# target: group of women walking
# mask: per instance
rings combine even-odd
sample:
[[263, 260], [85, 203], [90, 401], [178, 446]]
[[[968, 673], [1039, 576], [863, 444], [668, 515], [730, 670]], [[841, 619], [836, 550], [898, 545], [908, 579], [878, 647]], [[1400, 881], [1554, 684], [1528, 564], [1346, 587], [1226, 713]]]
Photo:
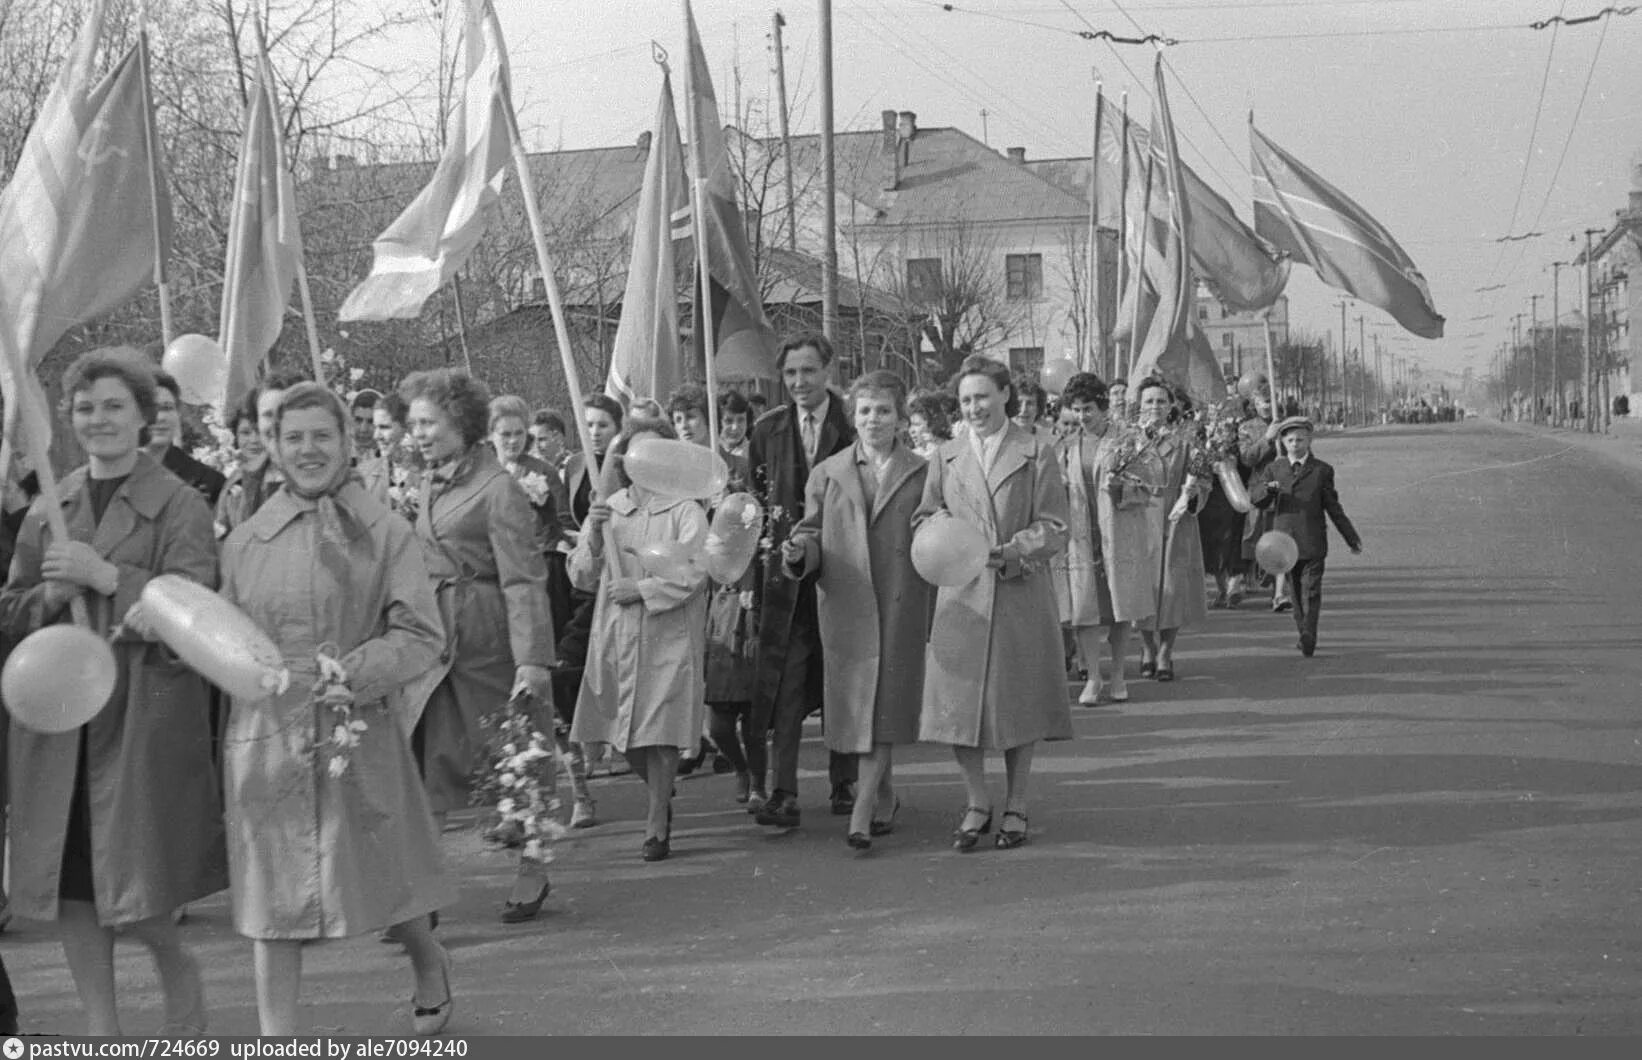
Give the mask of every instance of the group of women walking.
[[[91, 1034], [119, 1033], [112, 942], [121, 931], [150, 948], [165, 998], [164, 1035], [202, 1031], [207, 1021], [201, 972], [176, 931], [174, 910], [228, 887], [236, 929], [252, 941], [262, 1032], [296, 1034], [303, 944], [383, 931], [409, 956], [413, 1031], [438, 1034], [454, 1010], [449, 957], [435, 935], [438, 911], [456, 898], [438, 841], [447, 813], [467, 805], [487, 754], [486, 720], [513, 711], [573, 752], [574, 826], [594, 822], [581, 750], [619, 752], [649, 789], [642, 858], [670, 856], [675, 777], [709, 731], [742, 779], [736, 796], [755, 809], [764, 787], [765, 735], [748, 724], [758, 574], [716, 588], [698, 564], [650, 562], [674, 543], [703, 540], [717, 505], [659, 495], [628, 479], [621, 454], [650, 438], [720, 446], [737, 490], [756, 479], [732, 436], [707, 437], [704, 394], [673, 396], [670, 419], [597, 396], [582, 409], [594, 446], [558, 467], [530, 461], [518, 441], [526, 409], [458, 371], [415, 372], [364, 417], [324, 385], [271, 374], [232, 416], [239, 465], [213, 508], [147, 450], [156, 408], [156, 371], [138, 352], [120, 347], [84, 354], [63, 379], [70, 424], [89, 461], [60, 484], [69, 538], [57, 541], [39, 502], [24, 521], [0, 604], [0, 630], [12, 644], [86, 601], [94, 628], [113, 639], [120, 681], [106, 705], [82, 728], [53, 736], [11, 726], [12, 907], [19, 915], [56, 922]], [[953, 847], [1014, 849], [1029, 840], [1029, 780], [1036, 744], [1072, 735], [1062, 631], [1068, 631], [1090, 675], [1079, 701], [1124, 700], [1129, 631], [1141, 631], [1141, 675], [1172, 679], [1177, 632], [1203, 615], [1203, 564], [1194, 518], [1209, 485], [1192, 474], [1194, 433], [1176, 424], [1178, 398], [1162, 380], [1140, 384], [1135, 424], [1114, 415], [1100, 379], [1074, 376], [1060, 400], [1075, 429], [1058, 434], [1016, 421], [1020, 394], [1005, 365], [979, 357], [963, 362], [946, 401], [909, 402], [905, 385], [889, 372], [864, 375], [842, 396], [855, 440], [809, 470], [802, 513], [777, 547], [780, 577], [815, 581], [824, 658], [824, 730], [831, 751], [859, 757], [859, 787], [844, 839], [858, 851], [895, 829], [894, 748], [919, 741], [951, 745], [966, 793]], [[145, 583], [167, 573], [217, 588], [275, 641], [293, 678], [280, 694], [228, 701], [155, 639], [139, 600]], [[913, 540], [922, 527], [947, 518], [970, 524], [990, 543], [985, 573], [964, 585], [935, 588], [912, 567]], [[547, 867], [558, 824], [529, 818], [506, 837], [520, 855], [503, 921], [534, 918], [550, 890]], [[1002, 752], [1007, 780], [1000, 808], [987, 787], [986, 753]], [[745, 435], [750, 412], [731, 398], [732, 425]], [[1098, 666], [1102, 640], [1112, 659], [1104, 682]], [[555, 791], [550, 759], [536, 781]]]

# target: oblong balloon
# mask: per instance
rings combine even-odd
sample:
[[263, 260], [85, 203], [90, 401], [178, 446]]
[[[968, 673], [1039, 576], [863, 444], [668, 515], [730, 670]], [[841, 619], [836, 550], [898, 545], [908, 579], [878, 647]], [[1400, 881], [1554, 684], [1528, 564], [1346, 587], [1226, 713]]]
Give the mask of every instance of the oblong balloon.
[[721, 456], [712, 448], [678, 440], [647, 437], [633, 443], [622, 458], [622, 466], [633, 482], [660, 496], [688, 499], [707, 499], [717, 496], [728, 483], [728, 468]]
[[1077, 364], [1069, 358], [1059, 358], [1045, 363], [1040, 372], [1040, 384], [1046, 393], [1059, 396], [1066, 384], [1077, 371]]
[[205, 586], [178, 575], [160, 575], [147, 582], [140, 597], [145, 617], [156, 635], [191, 668], [233, 696], [250, 700], [265, 698], [283, 689], [289, 678], [279, 648], [244, 612]]
[[694, 577], [699, 558], [698, 548], [695, 542], [681, 542], [673, 541], [646, 544], [637, 551], [640, 564], [647, 574], [661, 578], [678, 581], [689, 581]]
[[176, 337], [167, 345], [160, 366], [177, 380], [184, 401], [192, 404], [213, 405], [220, 404], [226, 396], [227, 374], [227, 362], [225, 352], [216, 340], [200, 334], [184, 334]]
[[12, 651], [0, 673], [0, 692], [7, 708], [20, 726], [45, 734], [65, 733], [85, 724], [106, 706], [117, 684], [117, 664], [110, 644], [91, 630], [76, 625], [52, 625], [41, 628], [22, 640]]
[[1294, 567], [1298, 559], [1298, 547], [1293, 538], [1285, 532], [1277, 530], [1264, 532], [1256, 543], [1255, 554], [1256, 560], [1262, 568], [1273, 573], [1286, 573]]
[[702, 551], [701, 562], [711, 577], [720, 585], [732, 585], [742, 578], [755, 556], [763, 528], [763, 509], [749, 493], [736, 493], [723, 498], [715, 512]]
[[915, 533], [911, 548], [911, 559], [918, 574], [932, 584], [944, 587], [955, 587], [969, 584], [985, 571], [992, 544], [983, 533], [968, 522], [947, 515], [934, 517], [922, 524]]
[[1214, 470], [1228, 501], [1236, 511], [1245, 514], [1254, 508], [1244, 483], [1233, 461], [1228, 459], [1215, 462]]

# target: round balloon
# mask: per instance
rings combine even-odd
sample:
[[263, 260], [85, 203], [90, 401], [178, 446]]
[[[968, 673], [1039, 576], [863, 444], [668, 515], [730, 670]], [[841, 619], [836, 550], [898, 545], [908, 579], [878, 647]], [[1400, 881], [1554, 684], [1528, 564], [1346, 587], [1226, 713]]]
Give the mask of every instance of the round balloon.
[[699, 558], [698, 550], [694, 542], [659, 542], [642, 546], [638, 553], [641, 566], [651, 576], [678, 581], [688, 581], [693, 577]]
[[50, 734], [68, 732], [86, 723], [106, 706], [116, 687], [117, 665], [110, 644], [91, 630], [75, 625], [52, 625], [41, 628], [22, 640], [12, 651], [0, 673], [0, 691], [10, 712], [19, 725], [36, 732]]
[[689, 499], [705, 499], [714, 497], [725, 488], [728, 480], [728, 469], [723, 459], [714, 449], [679, 440], [648, 437], [633, 442], [622, 459], [622, 466], [633, 482], [661, 496]]
[[1255, 550], [1256, 560], [1262, 568], [1273, 573], [1285, 573], [1293, 568], [1298, 559], [1298, 547], [1293, 538], [1285, 532], [1276, 530], [1264, 532], [1257, 542]]
[[245, 613], [207, 587], [178, 575], [160, 575], [147, 582], [140, 597], [143, 612], [154, 633], [191, 668], [231, 695], [248, 700], [262, 699], [282, 691], [289, 679], [279, 648]]
[[1077, 364], [1066, 357], [1045, 362], [1040, 373], [1040, 383], [1046, 393], [1058, 396], [1072, 376], [1077, 373]]
[[763, 526], [763, 509], [749, 493], [736, 493], [728, 496], [719, 504], [702, 547], [702, 564], [713, 579], [721, 585], [732, 585], [742, 578], [756, 553]]
[[915, 533], [911, 548], [911, 557], [915, 570], [927, 581], [937, 586], [954, 587], [968, 585], [985, 571], [992, 544], [981, 531], [967, 522], [948, 515], [931, 518], [921, 525]]
[[184, 401], [197, 405], [219, 404], [225, 399], [227, 380], [227, 363], [225, 353], [216, 340], [200, 334], [184, 334], [176, 337], [167, 346], [160, 366], [177, 380]]
[[1262, 373], [1246, 372], [1237, 380], [1236, 389], [1242, 397], [1252, 397], [1266, 391], [1266, 378]]

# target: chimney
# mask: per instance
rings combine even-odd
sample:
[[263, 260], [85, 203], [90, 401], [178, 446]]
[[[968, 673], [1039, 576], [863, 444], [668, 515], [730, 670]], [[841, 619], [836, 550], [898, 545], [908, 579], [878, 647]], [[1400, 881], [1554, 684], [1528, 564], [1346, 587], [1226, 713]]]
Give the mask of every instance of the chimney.
[[896, 126], [898, 139], [899, 163], [903, 169], [910, 164], [910, 150], [917, 131], [915, 111], [899, 111]]
[[895, 191], [900, 184], [902, 164], [896, 111], [887, 109], [881, 112], [882, 128], [881, 157], [881, 191]]
[[636, 144], [640, 157], [647, 157], [651, 147], [653, 135], [651, 131], [643, 131], [637, 137]]
[[1007, 148], [1007, 153], [1009, 161], [1016, 164], [1025, 164], [1025, 148], [1020, 146]]

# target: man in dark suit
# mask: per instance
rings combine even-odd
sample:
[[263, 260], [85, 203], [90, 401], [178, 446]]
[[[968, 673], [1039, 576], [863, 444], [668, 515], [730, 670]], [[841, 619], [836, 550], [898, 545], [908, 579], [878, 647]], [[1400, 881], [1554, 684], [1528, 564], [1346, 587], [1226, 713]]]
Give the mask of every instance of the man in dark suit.
[[1315, 652], [1322, 581], [1328, 549], [1326, 513], [1354, 555], [1362, 552], [1362, 541], [1343, 509], [1336, 490], [1334, 468], [1311, 453], [1312, 423], [1303, 417], [1293, 415], [1276, 426], [1281, 452], [1263, 470], [1262, 494], [1251, 498], [1257, 506], [1272, 512], [1272, 529], [1291, 535], [1298, 548], [1298, 560], [1289, 574], [1301, 653], [1309, 658]]
[[[756, 810], [759, 824], [791, 828], [801, 823], [797, 797], [797, 772], [803, 720], [820, 707], [823, 669], [814, 577], [794, 582], [781, 571], [781, 544], [804, 514], [805, 488], [811, 467], [854, 443], [855, 435], [841, 397], [828, 390], [827, 379], [834, 352], [829, 341], [818, 333], [805, 333], [784, 342], [776, 361], [790, 400], [760, 417], [749, 438], [749, 467], [755, 491], [767, 510], [771, 546], [765, 556], [760, 585], [757, 677], [753, 691], [752, 732], [760, 735], [773, 728], [773, 786], [768, 802]], [[832, 754], [829, 764], [832, 813], [849, 814], [854, 804], [855, 756]]]

